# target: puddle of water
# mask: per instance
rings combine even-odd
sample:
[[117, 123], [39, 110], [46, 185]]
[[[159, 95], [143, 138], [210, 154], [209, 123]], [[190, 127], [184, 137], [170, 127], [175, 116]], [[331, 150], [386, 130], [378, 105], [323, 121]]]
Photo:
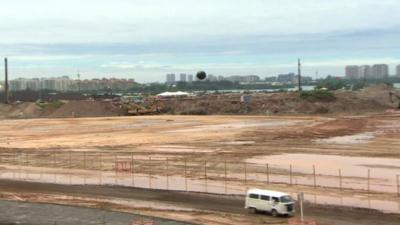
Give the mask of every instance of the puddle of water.
[[254, 141], [231, 141], [227, 142], [222, 142], [222, 144], [231, 145], [244, 145], [253, 144], [256, 142]]
[[304, 121], [289, 120], [291, 121], [285, 120], [261, 121], [256, 121], [252, 120], [250, 121], [244, 121], [228, 123], [212, 125], [206, 125], [196, 126], [192, 128], [175, 130], [176, 131], [170, 131], [170, 133], [185, 132], [202, 132], [211, 131], [230, 130], [234, 130], [246, 128], [262, 127], [263, 128], [274, 128], [278, 127], [295, 125]]
[[197, 152], [195, 153], [202, 152], [211, 152], [216, 151], [211, 149], [200, 148], [192, 146], [174, 145], [160, 145], [158, 146], [149, 146], [145, 148], [147, 149], [151, 149], [151, 151], [158, 152], [189, 152], [187, 153], [193, 152]]
[[[297, 182], [301, 184], [313, 185], [313, 165], [315, 165], [317, 180], [316, 182], [318, 186], [322, 186], [339, 188], [341, 183], [343, 188], [348, 188], [365, 190], [369, 189], [373, 191], [392, 193], [397, 192], [396, 176], [400, 174], [400, 159], [378, 158], [358, 157], [354, 157], [330, 155], [300, 154], [284, 154], [280, 155], [262, 156], [247, 159], [246, 162], [262, 166], [268, 163], [271, 167], [283, 170], [288, 171], [291, 164], [293, 173], [301, 173], [305, 176], [298, 175], [293, 178], [293, 182]], [[279, 182], [282, 181], [288, 184], [289, 171], [286, 176], [274, 178]], [[369, 169], [370, 181], [368, 186], [368, 171]], [[339, 179], [339, 169], [343, 179]]]
[[315, 141], [316, 143], [323, 144], [334, 144], [347, 145], [362, 144], [367, 143], [374, 139], [379, 133], [380, 132], [364, 132], [366, 133], [362, 133], [353, 135], [341, 136], [324, 139], [319, 139]]
[[293, 171], [310, 174], [312, 172], [313, 165], [315, 165], [317, 174], [332, 175], [337, 176], [339, 168], [347, 176], [361, 177], [364, 178], [367, 176], [367, 167], [371, 168], [371, 175], [378, 178], [395, 179], [396, 175], [400, 175], [400, 159], [380, 158], [357, 157], [330, 155], [304, 154], [283, 154], [279, 155], [261, 156], [248, 159], [245, 162], [264, 165], [268, 163], [282, 169], [288, 169], [289, 165], [293, 165]]

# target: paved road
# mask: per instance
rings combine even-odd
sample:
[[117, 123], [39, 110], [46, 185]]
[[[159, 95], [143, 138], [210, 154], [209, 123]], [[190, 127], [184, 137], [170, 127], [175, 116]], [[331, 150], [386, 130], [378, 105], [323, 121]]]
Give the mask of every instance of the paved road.
[[[230, 197], [206, 194], [190, 193], [173, 191], [153, 190], [115, 186], [84, 186], [80, 185], [68, 186], [70, 185], [35, 183], [20, 181], [0, 180], [0, 191], [26, 193], [61, 194], [75, 196], [110, 197], [148, 201], [155, 201], [174, 205], [202, 210], [207, 210], [232, 213], [241, 214], [245, 214], [246, 212], [243, 207], [243, 197]], [[317, 219], [319, 225], [329, 224], [350, 225], [357, 225], [361, 224], [374, 225], [380, 224], [395, 225], [400, 225], [400, 215], [388, 215], [376, 211], [360, 209], [353, 209], [342, 207], [330, 207], [315, 205], [306, 205], [305, 210], [308, 216]]]
[[[78, 207], [49, 204], [31, 203], [26, 203], [10, 201], [0, 201], [0, 225], [12, 225], [16, 224], [25, 225], [56, 225], [102, 225], [130, 225], [135, 220], [148, 219], [150, 218], [132, 214], [108, 211], [104, 211], [99, 209], [94, 209]], [[187, 223], [173, 221], [161, 219], [154, 219], [156, 224], [165, 225], [186, 225]]]

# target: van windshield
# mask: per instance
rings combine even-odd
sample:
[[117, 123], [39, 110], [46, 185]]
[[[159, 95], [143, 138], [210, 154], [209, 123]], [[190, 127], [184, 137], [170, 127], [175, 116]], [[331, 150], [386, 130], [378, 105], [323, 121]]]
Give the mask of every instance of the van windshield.
[[282, 203], [286, 203], [291, 202], [293, 201], [291, 197], [292, 196], [282, 196], [280, 199]]

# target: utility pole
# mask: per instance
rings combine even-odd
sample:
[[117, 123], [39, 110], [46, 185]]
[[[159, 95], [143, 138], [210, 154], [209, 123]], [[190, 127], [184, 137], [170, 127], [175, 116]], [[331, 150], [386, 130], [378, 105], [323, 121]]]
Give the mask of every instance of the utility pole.
[[298, 91], [300, 92], [302, 91], [301, 82], [301, 61], [299, 57], [298, 62]]
[[79, 70], [77, 74], [78, 82], [78, 93], [80, 93], [81, 89], [81, 82], [80, 78], [81, 76], [79, 72]]
[[8, 104], [9, 102], [9, 92], [8, 77], [8, 61], [6, 57], [5, 59], [5, 104]]

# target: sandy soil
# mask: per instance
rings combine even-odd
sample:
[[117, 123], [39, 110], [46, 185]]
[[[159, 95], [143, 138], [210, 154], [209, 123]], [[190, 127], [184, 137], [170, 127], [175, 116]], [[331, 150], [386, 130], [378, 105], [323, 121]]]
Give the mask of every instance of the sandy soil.
[[[222, 168], [220, 163], [226, 161], [231, 164], [243, 165], [246, 161], [262, 165], [272, 160], [274, 164], [280, 164], [279, 158], [269, 158], [274, 155], [289, 154], [299, 165], [298, 177], [302, 175], [302, 165], [320, 161], [332, 162], [331, 158], [320, 158], [325, 155], [339, 155], [348, 159], [355, 156], [360, 161], [351, 161], [347, 166], [353, 171], [352, 177], [357, 176], [357, 171], [351, 168], [363, 168], [380, 169], [396, 174], [400, 174], [400, 169], [393, 160], [388, 162], [388, 158], [400, 159], [400, 114], [392, 113], [384, 114], [368, 114], [361, 116], [341, 116], [333, 117], [311, 116], [163, 116], [61, 119], [3, 120], [0, 124], [0, 135], [1, 163], [6, 167], [28, 162], [25, 166], [39, 167], [44, 171], [56, 166], [60, 173], [76, 168], [77, 172], [84, 169], [108, 171], [114, 170], [114, 160], [126, 159], [132, 155], [137, 159], [148, 159], [150, 155], [154, 161], [147, 165], [137, 165], [136, 169], [145, 174], [151, 169], [152, 176], [165, 175], [165, 161], [166, 157], [180, 165], [171, 165], [170, 175], [183, 175], [182, 165], [184, 161], [209, 162], [209, 167], [213, 166]], [[337, 189], [315, 188], [277, 184], [271, 187], [290, 192], [304, 191], [321, 195], [328, 190], [338, 195], [349, 197], [366, 194], [364, 190], [345, 190], [340, 193]], [[373, 202], [396, 198], [392, 193], [368, 193], [377, 197]], [[323, 224], [358, 224], [350, 215], [344, 223], [324, 222], [324, 216], [317, 216]], [[248, 169], [249, 179], [259, 179], [260, 168]], [[239, 173], [238, 167], [230, 166], [227, 171], [231, 174]], [[326, 163], [327, 169], [319, 165], [321, 171], [329, 172], [330, 163]], [[244, 220], [250, 219], [238, 211], [234, 211]], [[74, 153], [71, 161], [68, 166], [68, 152]], [[222, 217], [232, 224], [232, 216]], [[276, 173], [282, 173], [288, 170], [276, 168]], [[190, 221], [196, 221], [194, 215], [187, 215]], [[193, 177], [200, 176], [200, 172], [188, 174]], [[201, 167], [192, 164], [188, 165], [201, 171]], [[358, 214], [368, 216], [369, 212], [362, 211]], [[296, 160], [296, 154], [301, 154], [301, 161]], [[261, 185], [253, 180], [248, 185]], [[210, 177], [218, 182], [218, 174]], [[22, 152], [22, 155], [13, 156], [13, 152]], [[287, 166], [290, 158], [281, 164]], [[99, 153], [103, 164], [98, 163]], [[163, 159], [162, 164], [153, 158]], [[113, 190], [106, 194], [112, 196]], [[209, 214], [202, 212], [205, 218]], [[200, 223], [207, 223], [204, 218]], [[365, 162], [370, 158], [372, 163]], [[122, 155], [115, 157], [117, 153]], [[242, 173], [236, 176], [242, 177]]]

